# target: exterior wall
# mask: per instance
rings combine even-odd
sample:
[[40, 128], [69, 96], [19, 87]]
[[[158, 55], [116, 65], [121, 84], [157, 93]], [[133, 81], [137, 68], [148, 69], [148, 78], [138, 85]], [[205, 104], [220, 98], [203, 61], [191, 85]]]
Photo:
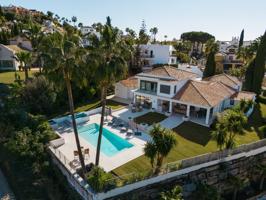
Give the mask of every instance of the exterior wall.
[[[140, 48], [142, 52], [142, 58], [150, 61], [150, 65], [159, 64], [176, 64], [176, 57], [174, 56], [172, 56], [172, 52], [176, 50], [170, 45], [163, 45], [157, 44], [153, 44], [151, 45], [140, 45]], [[151, 51], [153, 52], [152, 57], [151, 55]], [[145, 54], [145, 52], [146, 50], [147, 54]], [[172, 61], [173, 59], [173, 63]]]
[[98, 194], [99, 199], [119, 199], [124, 200], [132, 198], [145, 200], [152, 199], [159, 199], [159, 195], [162, 190], [171, 188], [175, 185], [179, 185], [183, 187], [183, 193], [185, 197], [189, 197], [196, 189], [196, 183], [204, 183], [213, 186], [224, 193], [232, 191], [232, 185], [228, 181], [228, 177], [232, 175], [243, 179], [248, 178], [257, 182], [262, 178], [256, 173], [256, 166], [260, 163], [266, 164], [266, 154], [265, 139], [257, 142], [241, 146], [229, 152], [225, 151], [212, 153], [207, 154], [181, 161], [182, 169], [164, 174], [141, 181], [119, 188], [114, 189], [105, 193]]
[[13, 65], [12, 67], [7, 67], [9, 66], [5, 67], [6, 66], [0, 67], [0, 70], [18, 70], [19, 63], [13, 58], [15, 54], [14, 53], [13, 51], [9, 49], [5, 46], [1, 44], [0, 45], [0, 62], [3, 61], [10, 61], [14, 64]]

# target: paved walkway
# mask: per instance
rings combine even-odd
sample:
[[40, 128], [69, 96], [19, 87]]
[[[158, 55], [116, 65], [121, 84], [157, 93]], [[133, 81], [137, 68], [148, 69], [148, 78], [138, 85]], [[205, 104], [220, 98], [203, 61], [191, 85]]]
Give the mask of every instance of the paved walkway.
[[10, 199], [14, 200], [15, 199], [14, 195], [9, 187], [7, 182], [1, 170], [0, 171], [0, 200], [6, 200]]
[[173, 115], [160, 122], [161, 125], [166, 128], [171, 129], [172, 129], [180, 125], [183, 121], [182, 116], [177, 115]]

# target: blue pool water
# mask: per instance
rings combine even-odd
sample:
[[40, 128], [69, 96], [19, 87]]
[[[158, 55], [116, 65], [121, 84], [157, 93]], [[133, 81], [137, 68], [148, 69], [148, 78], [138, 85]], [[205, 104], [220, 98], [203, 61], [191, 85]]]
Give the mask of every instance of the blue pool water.
[[[110, 131], [104, 128], [103, 127], [103, 131], [101, 145], [101, 152], [105, 154], [107, 156], [113, 156], [125, 149], [130, 148], [134, 145], [130, 143], [126, 140], [116, 135]], [[94, 124], [90, 124], [85, 126], [82, 126], [78, 127], [78, 132], [81, 137], [82, 137], [96, 148], [97, 147], [97, 143], [99, 132], [99, 125], [95, 123]]]

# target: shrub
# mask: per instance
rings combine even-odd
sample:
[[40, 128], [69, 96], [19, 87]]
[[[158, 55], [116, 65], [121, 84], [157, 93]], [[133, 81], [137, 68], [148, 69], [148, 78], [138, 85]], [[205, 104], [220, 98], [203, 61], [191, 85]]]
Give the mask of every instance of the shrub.
[[22, 103], [31, 113], [35, 114], [39, 113], [48, 115], [51, 114], [56, 98], [56, 94], [50, 82], [43, 76], [39, 76], [30, 81], [28, 81], [21, 91], [21, 99]]
[[262, 133], [265, 138], [266, 134], [266, 125], [259, 127], [259, 132], [261, 132], [261, 135]]
[[108, 191], [109, 190], [113, 188], [115, 188], [116, 184], [115, 178], [114, 180], [113, 177], [110, 173], [106, 173], [102, 168], [96, 166], [88, 173], [87, 178], [87, 180], [89, 184], [94, 190], [96, 192]]

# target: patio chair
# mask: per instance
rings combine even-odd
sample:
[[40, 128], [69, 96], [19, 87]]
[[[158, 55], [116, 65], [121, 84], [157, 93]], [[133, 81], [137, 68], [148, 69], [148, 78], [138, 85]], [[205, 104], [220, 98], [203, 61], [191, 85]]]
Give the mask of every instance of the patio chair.
[[121, 128], [120, 131], [122, 133], [127, 132], [128, 131], [128, 127], [125, 126]]
[[126, 134], [127, 137], [131, 137], [133, 135], [133, 131], [132, 130], [128, 130]]
[[85, 149], [84, 150], [84, 159], [87, 160], [88, 160], [90, 156], [90, 152], [89, 154], [90, 151], [89, 148]]
[[79, 154], [77, 150], [74, 150], [73, 154], [74, 152], [74, 160], [77, 160], [78, 162], [79, 158]]

